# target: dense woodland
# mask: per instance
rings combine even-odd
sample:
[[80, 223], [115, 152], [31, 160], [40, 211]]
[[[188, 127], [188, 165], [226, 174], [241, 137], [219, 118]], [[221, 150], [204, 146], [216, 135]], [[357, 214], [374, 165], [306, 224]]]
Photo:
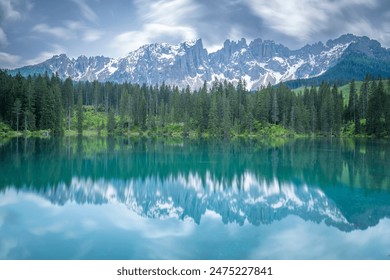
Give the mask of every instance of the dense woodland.
[[118, 84], [110, 82], [74, 82], [69, 78], [64, 81], [55, 75], [40, 75], [26, 78], [20, 75], [12, 76], [0, 70], [0, 131], [12, 130], [18, 132], [27, 132], [45, 130], [56, 136], [72, 131], [82, 134], [88, 131], [96, 131], [100, 133], [129, 135], [133, 133], [165, 134], [174, 131], [184, 135], [194, 134], [227, 137], [234, 135], [261, 135], [265, 128], [273, 127], [291, 133], [329, 135], [371, 135], [377, 137], [390, 136], [390, 83], [380, 79], [375, 81], [367, 77], [358, 89], [353, 80], [350, 84], [349, 93], [344, 96], [337, 86], [323, 83], [318, 87], [305, 88], [297, 94], [284, 85], [269, 86], [253, 91], [246, 90], [245, 82], [239, 81], [237, 85], [223, 81], [216, 81], [209, 87], [205, 84], [198, 90], [182, 89], [164, 84], [152, 86], [133, 84]]

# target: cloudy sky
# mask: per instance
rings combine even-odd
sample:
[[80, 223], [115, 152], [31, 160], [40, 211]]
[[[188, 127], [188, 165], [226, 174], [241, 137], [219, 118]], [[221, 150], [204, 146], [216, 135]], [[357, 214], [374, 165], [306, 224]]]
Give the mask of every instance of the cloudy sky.
[[390, 0], [221, 0], [215, 1], [205, 0], [60, 0], [0, 0], [0, 68], [12, 68], [41, 62], [56, 54], [64, 53], [73, 58], [83, 54], [88, 56], [101, 55], [112, 57], [121, 57], [144, 44], [159, 42], [175, 44], [188, 40], [202, 38], [205, 47], [211, 52], [221, 47], [226, 39], [237, 40], [244, 37], [249, 41], [255, 38], [270, 39], [294, 49], [304, 45], [336, 38], [345, 33], [368, 36], [381, 42], [383, 46], [390, 47]]

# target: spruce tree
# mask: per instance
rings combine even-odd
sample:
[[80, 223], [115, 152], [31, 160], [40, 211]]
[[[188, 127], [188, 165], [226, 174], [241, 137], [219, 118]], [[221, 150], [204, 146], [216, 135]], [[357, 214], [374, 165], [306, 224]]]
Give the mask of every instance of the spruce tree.
[[116, 125], [114, 109], [110, 108], [108, 113], [107, 120], [107, 133], [110, 135], [114, 134]]
[[61, 82], [57, 74], [56, 76], [53, 75], [50, 83], [51, 83], [52, 92], [53, 98], [53, 103], [54, 103], [52, 115], [53, 119], [53, 125], [52, 129], [54, 134], [57, 135], [62, 135], [64, 131], [64, 126], [63, 122], [64, 118], [61, 94], [61, 90], [60, 85]]
[[129, 100], [128, 96], [129, 94], [126, 88], [123, 88], [121, 94], [119, 107], [120, 125], [119, 125], [121, 130], [123, 130], [125, 127], [126, 122], [128, 118], [128, 98]]
[[81, 83], [79, 81], [78, 89], [78, 93], [76, 113], [77, 123], [77, 131], [78, 135], [82, 135], [83, 133], [83, 122], [84, 118], [83, 105], [83, 99]]
[[21, 113], [21, 106], [22, 106], [21, 102], [19, 98], [18, 97], [15, 101], [13, 109], [13, 111], [16, 117], [16, 129], [18, 133], [19, 131], [19, 121]]
[[229, 138], [231, 133], [231, 128], [232, 124], [231, 123], [231, 117], [230, 102], [228, 98], [226, 96], [225, 98], [225, 104], [223, 108], [223, 134], [225, 138]]
[[370, 95], [368, 104], [367, 117], [367, 122], [366, 129], [368, 134], [372, 135], [379, 136], [381, 132], [381, 113], [382, 109], [381, 103], [382, 105], [383, 100], [381, 100], [380, 95], [376, 81], [372, 81], [370, 87]]
[[211, 102], [209, 114], [208, 120], [209, 118], [209, 123], [208, 127], [209, 127], [210, 134], [214, 136], [218, 135], [218, 111], [217, 106], [216, 95], [214, 92], [211, 97]]
[[67, 129], [70, 130], [71, 128], [71, 119], [73, 115], [74, 99], [74, 93], [73, 82], [71, 78], [67, 78], [64, 83], [62, 95], [63, 95], [64, 107], [66, 111], [67, 125]]
[[355, 82], [353, 79], [350, 84], [349, 97], [347, 113], [346, 119], [349, 121], [351, 121], [354, 123], [356, 123], [357, 111], [358, 107], [357, 106], [357, 99]]
[[271, 118], [271, 122], [274, 124], [277, 124], [279, 121], [279, 113], [278, 98], [277, 93], [276, 91], [272, 91], [271, 95], [272, 97]]

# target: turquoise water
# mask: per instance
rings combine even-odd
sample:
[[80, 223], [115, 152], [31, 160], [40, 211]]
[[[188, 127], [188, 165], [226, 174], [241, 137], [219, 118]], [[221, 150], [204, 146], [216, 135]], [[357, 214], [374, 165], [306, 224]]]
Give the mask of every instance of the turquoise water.
[[278, 144], [247, 140], [225, 141], [156, 140], [64, 138], [60, 139], [28, 139], [18, 138], [0, 146], [0, 259], [390, 259], [390, 142], [374, 140], [328, 139], [300, 139]]

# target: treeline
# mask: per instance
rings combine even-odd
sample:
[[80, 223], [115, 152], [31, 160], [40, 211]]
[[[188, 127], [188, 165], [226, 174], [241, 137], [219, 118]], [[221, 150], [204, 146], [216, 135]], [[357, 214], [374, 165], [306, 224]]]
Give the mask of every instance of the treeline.
[[153, 86], [133, 84], [118, 84], [111, 82], [74, 82], [69, 78], [63, 81], [56, 75], [41, 75], [25, 78], [20, 75], [12, 76], [0, 71], [0, 122], [9, 126], [16, 131], [50, 130], [52, 134], [61, 135], [67, 130], [74, 130], [81, 134], [88, 128], [85, 119], [85, 113], [90, 112], [104, 115], [104, 122], [95, 124], [96, 129], [105, 129], [108, 134], [128, 134], [134, 131], [157, 133], [168, 126], [178, 127], [182, 134], [187, 135], [191, 132], [227, 137], [232, 135], [259, 134], [264, 128], [272, 125], [302, 134], [340, 135], [345, 133], [354, 134], [366, 134], [381, 137], [390, 135], [390, 93], [386, 90], [382, 80], [372, 81], [367, 77], [358, 90], [354, 81], [351, 82], [348, 101], [343, 96], [337, 86], [323, 83], [318, 87], [305, 88], [302, 93], [295, 93], [282, 84], [276, 87], [268, 86], [253, 92], [246, 90], [245, 81], [239, 81], [236, 86], [225, 81], [215, 81], [209, 88], [206, 83], [198, 90], [182, 89], [164, 84]]

